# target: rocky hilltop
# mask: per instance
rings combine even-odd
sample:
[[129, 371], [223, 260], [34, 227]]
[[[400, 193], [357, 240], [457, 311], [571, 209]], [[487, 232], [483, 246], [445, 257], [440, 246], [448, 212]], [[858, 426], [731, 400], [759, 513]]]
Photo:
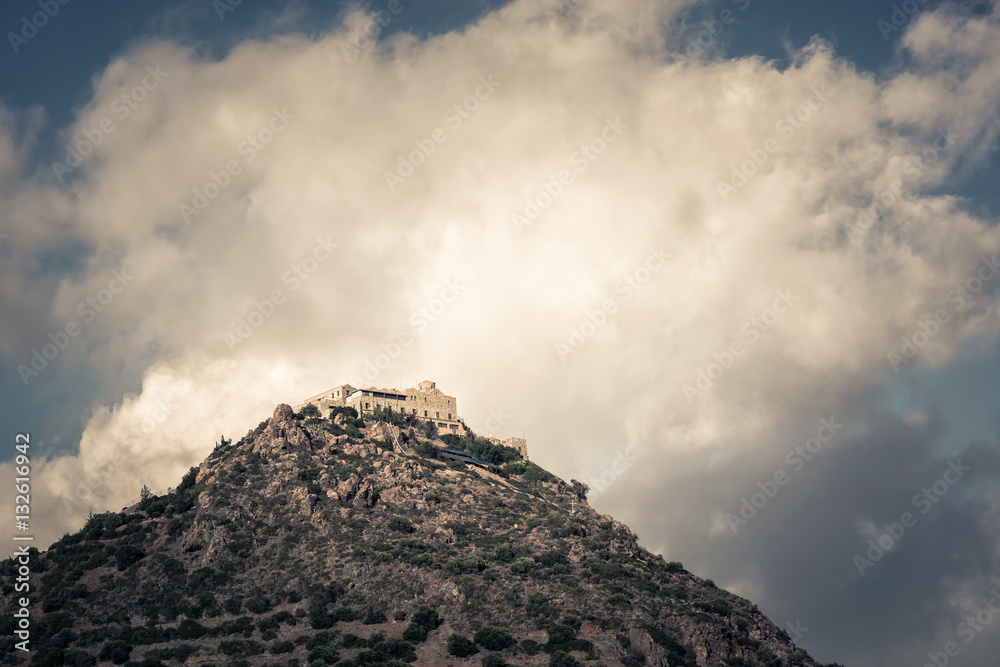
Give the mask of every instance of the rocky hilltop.
[[[257, 665], [526, 665], [812, 666], [816, 663], [753, 605], [644, 550], [628, 527], [588, 506], [583, 485], [566, 483], [509, 450], [472, 435], [438, 437], [418, 424], [362, 421], [348, 408], [326, 418], [280, 404], [271, 417], [234, 444], [225, 439], [166, 496], [143, 495], [141, 502], [125, 510], [93, 515], [83, 529], [32, 555], [32, 654], [15, 651], [12, 618], [16, 565], [11, 559], [1, 563], [0, 663], [58, 665], [126, 664]], [[442, 445], [496, 465], [490, 467], [438, 459]]]

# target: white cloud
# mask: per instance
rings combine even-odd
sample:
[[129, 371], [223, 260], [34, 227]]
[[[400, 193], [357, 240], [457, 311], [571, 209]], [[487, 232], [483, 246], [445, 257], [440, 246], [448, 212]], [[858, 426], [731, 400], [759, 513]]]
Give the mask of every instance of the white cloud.
[[[218, 63], [169, 42], [142, 45], [109, 65], [67, 137], [99, 124], [117, 98], [157, 65], [170, 74], [106, 138], [67, 187], [39, 178], [4, 196], [5, 216], [21, 230], [40, 201], [69, 234], [95, 248], [84, 275], [65, 278], [52, 302], [52, 320], [63, 323], [125, 261], [136, 281], [86, 330], [73, 358], [94, 369], [123, 367], [144, 377], [143, 392], [90, 420], [79, 453], [46, 461], [35, 473], [53, 503], [124, 442], [159, 396], [170, 395], [176, 407], [94, 499], [113, 508], [133, 498], [143, 480], [162, 490], [203, 457], [222, 430], [236, 437], [283, 401], [292, 403], [354, 375], [401, 330], [415, 338], [374, 384], [404, 386], [430, 375], [462, 401], [462, 413], [475, 428], [499, 404], [513, 416], [504, 428], [528, 435], [535, 459], [570, 477], [601, 473], [619, 443], [638, 445], [648, 458], [629, 473], [632, 493], [682, 504], [696, 496], [705, 509], [638, 517], [635, 526], [669, 551], [674, 536], [704, 534], [735, 496], [732, 488], [690, 488], [682, 480], [693, 471], [731, 475], [739, 458], [758, 457], [764, 467], [834, 408], [855, 409], [851, 396], [893, 376], [886, 354], [926, 316], [947, 305], [947, 291], [1000, 247], [998, 230], [964, 212], [958, 199], [927, 194], [960, 156], [982, 157], [980, 137], [993, 135], [1000, 92], [996, 21], [933, 11], [913, 21], [903, 43], [915, 61], [880, 80], [856, 70], [816, 39], [786, 69], [752, 58], [669, 65], [668, 53], [687, 43], [664, 28], [684, 3], [587, 1], [562, 22], [539, 19], [554, 3], [515, 2], [463, 30], [419, 41], [401, 34], [347, 62], [340, 47], [363, 17], [328, 35], [243, 43]], [[948, 127], [961, 128], [962, 138], [940, 162], [906, 183], [880, 221], [855, 244], [846, 235], [861, 213]], [[973, 338], [995, 339], [995, 316], [984, 295], [973, 318], [961, 310], [910, 365], [947, 362]], [[608, 298], [620, 306], [605, 325], [563, 364], [554, 347]], [[510, 220], [563, 169], [574, 181], [520, 234]], [[439, 127], [447, 137], [393, 192], [384, 174]], [[232, 160], [241, 170], [188, 225], [178, 209]], [[230, 350], [223, 337], [276, 289], [285, 299], [248, 339]], [[692, 403], [681, 392], [736, 341], [746, 350]], [[643, 262], [650, 246], [669, 251], [671, 261], [627, 297], [619, 282]], [[410, 318], [458, 276], [469, 288], [423, 329]], [[444, 115], [491, 75], [502, 84], [455, 128]], [[779, 147], [724, 201], [717, 186], [772, 140]], [[340, 247], [299, 283], [287, 277], [331, 233]], [[609, 119], [620, 118], [626, 129], [599, 156], [578, 159]], [[799, 298], [773, 325], [750, 324], [771, 306], [779, 289]], [[604, 505], [637, 517], [642, 509], [610, 491]], [[49, 507], [50, 538], [75, 524]], [[3, 166], [23, 159], [9, 141], [0, 146]], [[277, 109], [289, 118], [282, 132], [264, 133]], [[40, 253], [56, 224], [49, 221], [31, 249]], [[970, 79], [958, 82], [948, 68], [956, 61]], [[271, 138], [265, 147], [247, 148], [252, 135]], [[759, 574], [748, 573], [744, 585], [759, 591]], [[163, 359], [147, 369], [150, 345]], [[18, 363], [25, 346], [2, 352]]]

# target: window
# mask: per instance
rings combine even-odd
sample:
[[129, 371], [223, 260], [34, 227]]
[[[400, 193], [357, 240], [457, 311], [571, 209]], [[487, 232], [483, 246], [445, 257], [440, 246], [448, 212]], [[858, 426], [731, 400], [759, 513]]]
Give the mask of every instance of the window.
[[451, 420], [452, 418], [452, 414], [450, 413], [448, 413], [448, 419]]
[[424, 417], [427, 417], [428, 415], [428, 413], [425, 409], [424, 413]]
[[365, 408], [368, 409], [369, 409], [370, 406], [369, 403], [366, 402], [365, 404]]
[[439, 412], [434, 413], [436, 414], [436, 418], [440, 418], [440, 412]]
[[412, 409], [412, 414], [415, 415], [416, 415], [417, 411], [416, 409]]

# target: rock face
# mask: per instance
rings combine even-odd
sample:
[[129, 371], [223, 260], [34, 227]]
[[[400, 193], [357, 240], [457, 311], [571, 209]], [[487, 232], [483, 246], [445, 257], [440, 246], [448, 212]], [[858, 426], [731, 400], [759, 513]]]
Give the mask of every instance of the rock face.
[[[628, 527], [596, 512], [564, 482], [530, 463], [508, 464], [499, 473], [435, 460], [429, 443], [409, 440], [409, 454], [398, 454], [386, 424], [366, 424], [359, 439], [345, 434], [351, 418], [303, 419], [281, 404], [271, 417], [234, 444], [219, 447], [168, 496], [154, 498], [130, 512], [96, 514], [78, 534], [67, 536], [32, 560], [33, 642], [42, 665], [91, 663], [295, 665], [480, 665], [489, 652], [491, 665], [812, 666], [817, 664], [751, 604], [642, 549]], [[0, 565], [2, 623], [10, 625], [16, 566], [9, 560]], [[475, 447], [500, 461], [510, 453], [468, 435], [448, 446]], [[0, 662], [16, 663], [12, 628], [3, 627]]]

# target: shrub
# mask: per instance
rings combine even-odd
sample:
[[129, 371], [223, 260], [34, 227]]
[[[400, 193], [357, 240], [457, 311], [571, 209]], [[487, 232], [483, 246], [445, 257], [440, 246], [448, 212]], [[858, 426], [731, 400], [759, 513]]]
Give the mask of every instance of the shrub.
[[518, 574], [525, 574], [531, 571], [534, 567], [534, 562], [531, 558], [521, 557], [516, 559], [511, 563], [510, 568], [511, 572]]
[[502, 655], [495, 653], [491, 653], [483, 656], [481, 663], [484, 667], [507, 667], [507, 664]]
[[552, 667], [581, 667], [581, 663], [564, 651], [554, 651], [550, 657], [549, 666]]
[[386, 616], [384, 611], [373, 606], [369, 606], [364, 617], [362, 622], [366, 625], [372, 625], [386, 622]]
[[520, 642], [520, 649], [530, 656], [533, 656], [540, 652], [541, 648], [539, 644], [535, 641], [530, 639], [525, 639]]
[[372, 647], [373, 651], [384, 661], [397, 660], [402, 660], [406, 662], [410, 662], [415, 661], [417, 657], [412, 645], [409, 641], [394, 638], [376, 642]]
[[576, 630], [568, 625], [559, 624], [554, 626], [548, 630], [549, 644], [556, 645], [568, 644], [576, 639]]
[[321, 414], [318, 408], [315, 404], [309, 403], [302, 408], [299, 414], [301, 417], [308, 418], [320, 418]]
[[420, 606], [414, 612], [411, 618], [411, 622], [403, 634], [403, 639], [413, 642], [419, 643], [426, 640], [428, 634], [442, 624], [442, 620], [435, 609], [427, 606]]
[[191, 488], [195, 485], [195, 480], [199, 471], [199, 466], [192, 466], [189, 470], [183, 477], [176, 490], [178, 494]]
[[482, 571], [487, 567], [485, 562], [480, 556], [458, 556], [448, 560], [443, 569], [450, 574], [456, 575], [461, 574], [475, 574]]
[[115, 552], [116, 563], [118, 571], [123, 571], [146, 556], [145, 552], [137, 546], [127, 544], [118, 548]]
[[412, 523], [408, 518], [401, 516], [394, 516], [389, 520], [388, 528], [391, 530], [404, 533], [412, 533], [416, 530]]
[[339, 653], [334, 649], [328, 646], [315, 646], [310, 652], [308, 656], [308, 661], [311, 664], [317, 661], [327, 665], [335, 663], [339, 661], [340, 657]]
[[493, 626], [485, 626], [476, 633], [474, 637], [475, 642], [490, 651], [502, 651], [516, 643], [516, 641], [508, 630], [504, 628]]
[[697, 607], [711, 613], [726, 617], [730, 616], [732, 613], [732, 606], [727, 602], [721, 599], [716, 599], [708, 602], [701, 602], [696, 604]]
[[121, 640], [110, 640], [103, 645], [98, 655], [99, 660], [110, 660], [115, 664], [124, 664], [128, 659], [133, 649], [132, 645], [125, 641]]
[[91, 667], [97, 664], [97, 659], [90, 654], [82, 651], [67, 651], [63, 657], [63, 664], [70, 667]]
[[295, 645], [290, 641], [282, 641], [273, 643], [268, 651], [272, 654], [281, 654], [293, 652], [295, 649]]
[[418, 566], [427, 566], [433, 564], [434, 558], [430, 553], [421, 553], [420, 554], [416, 554], [410, 557], [409, 562], [410, 564]]
[[245, 600], [244, 605], [247, 610], [255, 614], [262, 614], [268, 612], [272, 607], [270, 601], [260, 595], [256, 595]]
[[449, 654], [462, 658], [471, 656], [478, 653], [478, 648], [474, 642], [459, 634], [454, 633], [448, 638], [447, 646]]

